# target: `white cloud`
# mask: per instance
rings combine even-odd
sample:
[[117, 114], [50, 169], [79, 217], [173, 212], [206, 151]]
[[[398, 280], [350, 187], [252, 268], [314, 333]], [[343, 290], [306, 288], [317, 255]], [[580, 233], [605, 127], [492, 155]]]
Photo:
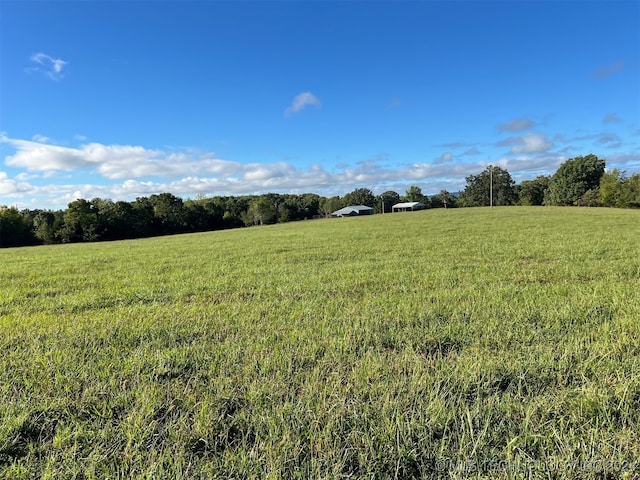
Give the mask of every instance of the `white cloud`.
[[10, 166], [25, 168], [30, 171], [73, 170], [77, 168], [84, 167], [91, 165], [90, 159], [85, 156], [81, 150], [53, 145], [32, 141], [16, 139], [11, 139], [3, 137], [2, 142], [11, 144], [16, 150], [14, 155], [6, 157], [5, 163]]
[[31, 56], [30, 61], [35, 65], [27, 69], [28, 72], [39, 72], [53, 80], [61, 80], [64, 76], [63, 71], [68, 62], [59, 58], [55, 58], [40, 52]]
[[315, 95], [310, 92], [304, 92], [297, 95], [294, 98], [291, 104], [287, 108], [284, 113], [285, 117], [288, 117], [300, 111], [308, 106], [313, 106], [317, 108], [321, 107], [321, 102]]
[[[0, 141], [15, 147], [15, 153], [6, 157], [5, 162], [10, 169], [0, 173], [0, 204], [25, 203], [31, 208], [65, 208], [67, 204], [78, 198], [90, 199], [96, 197], [130, 201], [138, 197], [167, 192], [184, 197], [193, 197], [200, 193], [207, 195], [240, 195], [272, 192], [287, 193], [311, 192], [326, 196], [341, 195], [360, 187], [370, 188], [376, 193], [392, 190], [402, 193], [412, 184], [418, 184], [427, 195], [443, 190], [456, 191], [464, 188], [466, 176], [479, 173], [490, 163], [508, 170], [516, 181], [533, 178], [540, 174], [552, 174], [567, 157], [557, 153], [548, 153], [542, 149], [550, 144], [545, 135], [531, 134], [504, 140], [513, 150], [501, 158], [480, 156], [464, 158], [447, 150], [431, 163], [399, 163], [386, 153], [338, 165], [314, 165], [299, 167], [287, 161], [264, 163], [244, 163], [221, 159], [209, 152], [153, 150], [139, 146], [92, 143], [74, 148], [8, 138], [0, 133]], [[636, 153], [630, 155], [621, 153], [607, 157], [608, 165], [623, 168], [638, 166], [640, 158]], [[93, 172], [93, 179], [88, 180], [82, 175]]]
[[522, 179], [530, 178], [539, 174], [553, 174], [557, 169], [561, 163], [565, 161], [567, 157], [563, 155], [549, 154], [543, 153], [538, 155], [522, 155], [515, 157], [503, 157], [492, 163], [494, 163], [508, 170], [514, 179], [518, 181]]
[[542, 134], [532, 133], [516, 137], [511, 137], [498, 143], [499, 146], [511, 146], [510, 152], [514, 154], [538, 153], [546, 151], [550, 149], [554, 146], [553, 142], [549, 141], [546, 135]]
[[168, 153], [158, 150], [147, 149], [141, 146], [119, 145], [106, 145], [98, 143], [90, 143], [77, 148], [66, 147], [26, 140], [14, 139], [2, 135], [0, 142], [9, 143], [17, 151], [12, 155], [6, 157], [5, 162], [8, 166], [24, 168], [32, 172], [73, 171], [82, 168], [92, 168], [103, 177], [110, 179], [153, 177], [174, 178], [202, 173], [219, 174], [239, 173], [242, 169], [241, 164], [220, 159], [209, 153], [196, 157], [181, 153]]
[[250, 164], [246, 167], [243, 178], [250, 181], [259, 181], [272, 180], [279, 178], [285, 178], [291, 175], [294, 170], [292, 166], [283, 162], [280, 162], [275, 164]]
[[[243, 164], [232, 162], [223, 163], [219, 173], [211, 174], [202, 169], [196, 174], [190, 174], [162, 181], [129, 178], [107, 185], [74, 181], [74, 176], [65, 184], [34, 185], [28, 182], [28, 178], [19, 174], [11, 180], [6, 173], [0, 172], [0, 203], [15, 204], [17, 200], [27, 203], [33, 208], [62, 208], [78, 198], [92, 199], [96, 197], [130, 201], [138, 197], [167, 192], [184, 197], [193, 197], [199, 193], [209, 195], [240, 195], [272, 192], [287, 193], [300, 193], [311, 192], [329, 196], [340, 195], [359, 187], [371, 188], [375, 193], [392, 190], [402, 193], [411, 184], [418, 184], [426, 194], [438, 193], [443, 188], [453, 192], [464, 188], [466, 175], [480, 173], [490, 163], [507, 168], [515, 179], [532, 178], [539, 173], [553, 173], [565, 157], [541, 154], [463, 163], [452, 162], [432, 163], [421, 163], [387, 166], [387, 156], [376, 157], [336, 170], [329, 170], [317, 164], [301, 170], [286, 162], [266, 164], [253, 163]], [[634, 159], [618, 158], [620, 162], [633, 162]]]
[[[33, 186], [26, 182], [8, 178], [7, 172], [0, 171], [0, 195], [5, 196], [9, 198], [19, 198], [26, 194], [33, 191]], [[1, 200], [0, 204], [2, 204]]]

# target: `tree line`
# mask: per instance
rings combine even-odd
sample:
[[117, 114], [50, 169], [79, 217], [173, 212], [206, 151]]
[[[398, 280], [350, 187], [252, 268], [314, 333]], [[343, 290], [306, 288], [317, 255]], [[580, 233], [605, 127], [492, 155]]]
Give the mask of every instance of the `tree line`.
[[527, 180], [516, 185], [507, 170], [491, 165], [479, 174], [466, 177], [466, 188], [459, 194], [458, 205], [464, 207], [498, 205], [546, 205], [633, 208], [640, 208], [640, 174], [636, 173], [630, 176], [617, 169], [607, 172], [605, 160], [592, 154], [573, 158], [564, 162], [552, 176], [539, 176], [532, 180]]
[[449, 205], [455, 206], [455, 197], [446, 191], [431, 198], [423, 196], [419, 187], [413, 185], [407, 192], [408, 196], [401, 196], [395, 192], [389, 191], [377, 196], [368, 188], [359, 188], [343, 196], [324, 197], [311, 193], [298, 195], [270, 193], [262, 195], [202, 197], [195, 199], [184, 200], [170, 193], [163, 193], [139, 198], [131, 202], [97, 198], [89, 200], [81, 199], [70, 202], [65, 210], [19, 210], [15, 208], [0, 207], [0, 247], [117, 240], [217, 230], [257, 225], [262, 225], [326, 217], [330, 217], [331, 213], [347, 205], [361, 204], [374, 206], [376, 213], [391, 212], [392, 205], [402, 201], [422, 201], [434, 207]]
[[423, 203], [426, 208], [448, 208], [482, 206], [531, 205], [566, 205], [640, 208], [640, 173], [629, 176], [618, 170], [605, 172], [605, 161], [593, 155], [570, 159], [563, 163], [553, 176], [542, 176], [516, 184], [507, 170], [496, 166], [490, 166], [478, 174], [466, 177], [466, 188], [456, 195], [444, 190], [435, 195], [424, 195], [420, 187], [412, 184], [403, 196], [394, 191], [388, 191], [376, 196], [369, 188], [359, 188], [343, 196], [324, 197], [311, 193], [298, 195], [270, 193], [262, 195], [202, 197], [185, 201], [169, 192], [138, 198], [132, 202], [95, 198], [90, 200], [80, 199], [71, 202], [65, 210], [35, 210], [0, 207], [0, 247], [117, 240], [224, 229], [295, 221], [330, 216], [332, 212], [349, 205], [372, 205], [376, 213], [391, 212], [393, 205], [402, 201]]

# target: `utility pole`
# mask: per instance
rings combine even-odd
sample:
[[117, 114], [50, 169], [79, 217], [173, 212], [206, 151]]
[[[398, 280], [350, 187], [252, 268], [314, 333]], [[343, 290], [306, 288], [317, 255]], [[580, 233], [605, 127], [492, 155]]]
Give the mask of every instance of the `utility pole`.
[[489, 165], [490, 171], [490, 207], [493, 207], [493, 179], [492, 181], [493, 166], [491, 165]]

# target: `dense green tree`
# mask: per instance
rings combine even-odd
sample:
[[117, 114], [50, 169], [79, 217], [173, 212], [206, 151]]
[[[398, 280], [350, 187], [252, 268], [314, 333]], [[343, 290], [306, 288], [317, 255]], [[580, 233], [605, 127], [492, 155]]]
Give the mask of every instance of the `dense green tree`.
[[634, 174], [630, 177], [626, 177], [625, 172], [615, 169], [610, 172], [605, 172], [601, 178], [598, 193], [598, 203], [600, 206], [624, 208], [640, 208], [640, 174]]
[[521, 182], [519, 192], [520, 204], [525, 206], [542, 205], [544, 204], [544, 197], [545, 193], [548, 188], [551, 177], [549, 176], [539, 176], [532, 180], [526, 180]]
[[280, 201], [269, 195], [265, 195], [255, 197], [252, 199], [247, 210], [242, 216], [246, 226], [270, 224], [276, 223], [277, 217], [277, 209], [280, 203]]
[[581, 197], [576, 204], [578, 206], [595, 207], [600, 206], [598, 199], [598, 190], [589, 189]]
[[628, 208], [640, 208], [640, 174], [636, 173], [629, 177], [624, 182], [622, 195], [624, 206]]
[[421, 188], [416, 185], [411, 185], [405, 192], [404, 200], [407, 202], [420, 202], [424, 203], [427, 201], [427, 197], [423, 194]]
[[550, 205], [577, 205], [584, 202], [586, 193], [590, 190], [597, 192], [599, 188], [600, 180], [605, 171], [606, 163], [604, 159], [600, 159], [595, 155], [591, 154], [583, 157], [581, 156], [570, 159], [561, 164], [558, 169], [551, 178], [548, 188], [545, 195], [545, 204]]
[[186, 230], [192, 232], [200, 232], [209, 230], [209, 218], [204, 205], [200, 200], [193, 201], [187, 200], [184, 204]]
[[10, 247], [24, 245], [28, 243], [29, 231], [25, 223], [23, 215], [17, 209], [13, 207], [0, 206], [0, 247]]
[[[268, 193], [260, 196], [260, 198], [264, 198], [266, 201], [272, 205], [275, 212], [277, 212], [279, 207], [281, 203], [283, 203], [285, 199], [285, 195], [280, 194], [276, 193]], [[274, 222], [272, 223], [275, 223], [275, 219]]]
[[433, 208], [456, 208], [458, 205], [458, 199], [453, 195], [446, 190], [441, 190], [439, 194], [433, 195], [430, 199], [432, 209]]
[[320, 202], [320, 196], [316, 194], [310, 193], [306, 193], [298, 196], [300, 209], [299, 210], [298, 219], [311, 219], [318, 215], [320, 210], [319, 206]]
[[149, 235], [152, 224], [152, 214], [144, 215], [144, 209], [136, 208], [138, 205], [138, 201], [134, 202], [117, 201], [104, 204], [104, 207], [99, 211], [100, 223], [103, 228], [102, 239], [108, 240], [138, 238]]
[[146, 237], [158, 234], [158, 232], [154, 223], [154, 211], [153, 206], [148, 197], [137, 197], [135, 201], [132, 204], [133, 210], [132, 215], [133, 223], [131, 227], [134, 231], [139, 232], [139, 237]]
[[225, 204], [222, 197], [213, 197], [200, 201], [206, 212], [208, 220], [208, 230], [217, 230], [225, 228], [224, 219], [225, 210], [224, 206]]
[[298, 220], [300, 212], [301, 207], [300, 206], [298, 197], [294, 195], [287, 195], [284, 199], [278, 206], [277, 217], [277, 221], [281, 223], [293, 221]]
[[187, 227], [189, 231], [204, 231], [215, 230], [223, 228], [223, 219], [224, 211], [219, 203], [215, 202], [214, 199], [201, 198], [196, 200], [187, 200], [184, 204], [187, 220]]
[[61, 211], [37, 211], [33, 220], [33, 228], [35, 237], [41, 242], [45, 244], [54, 244], [60, 242], [60, 232], [64, 225], [63, 212]]
[[64, 224], [59, 231], [60, 240], [64, 243], [69, 243], [87, 241], [94, 241], [98, 239], [98, 221], [97, 212], [92, 203], [84, 199], [78, 199], [68, 204], [63, 216]]
[[388, 213], [392, 212], [392, 206], [400, 202], [400, 196], [397, 192], [393, 191], [386, 191], [377, 197], [375, 201], [374, 211], [377, 213]]
[[320, 199], [319, 206], [320, 214], [326, 217], [330, 217], [331, 213], [339, 209], [343, 206], [343, 200], [338, 196], [328, 197], [321, 197]]
[[204, 201], [203, 205], [207, 213], [208, 220], [209, 224], [209, 229], [216, 230], [224, 228], [223, 218], [224, 214], [224, 210], [219, 202], [218, 203], [215, 198], [213, 199], [208, 199]]
[[43, 243], [41, 240], [36, 237], [35, 232], [35, 226], [34, 221], [36, 217], [40, 210], [34, 210], [24, 209], [20, 211], [20, 213], [23, 219], [24, 227], [25, 228], [23, 241], [25, 245], [37, 245]]
[[113, 234], [113, 230], [120, 227], [121, 221], [115, 226], [115, 221], [110, 219], [110, 214], [113, 208], [114, 203], [111, 199], [92, 198], [89, 202], [96, 217], [94, 236], [94, 241], [101, 240], [108, 240], [117, 239], [122, 238]]
[[115, 204], [111, 199], [93, 198], [90, 201], [90, 202], [94, 210], [99, 214], [111, 208]]
[[371, 207], [375, 204], [375, 196], [371, 190], [367, 188], [358, 188], [353, 191], [346, 194], [343, 199], [343, 206], [354, 205], [363, 205]]
[[223, 208], [223, 222], [224, 228], [234, 228], [244, 226], [243, 215], [248, 210], [251, 197], [247, 196], [236, 197], [231, 196], [229, 197], [220, 197], [220, 202]]
[[45, 244], [51, 244], [55, 243], [55, 233], [53, 229], [53, 225], [55, 218], [53, 212], [40, 210], [35, 214], [33, 224], [34, 234], [39, 241]]
[[467, 184], [463, 192], [461, 192], [459, 200], [460, 205], [465, 207], [484, 206], [494, 205], [495, 206], [514, 205], [517, 201], [517, 195], [514, 187], [515, 183], [512, 179], [508, 171], [497, 166], [490, 165], [478, 175], [469, 175], [466, 179]]
[[172, 234], [182, 232], [186, 230], [187, 218], [184, 207], [184, 203], [182, 199], [170, 193], [162, 193], [157, 195], [150, 195], [149, 201], [153, 209], [153, 213], [154, 223], [159, 234]]
[[623, 195], [624, 191], [625, 176], [625, 172], [615, 169], [613, 171], [604, 173], [601, 177], [598, 192], [598, 201], [601, 206], [610, 207], [625, 207], [625, 200]]

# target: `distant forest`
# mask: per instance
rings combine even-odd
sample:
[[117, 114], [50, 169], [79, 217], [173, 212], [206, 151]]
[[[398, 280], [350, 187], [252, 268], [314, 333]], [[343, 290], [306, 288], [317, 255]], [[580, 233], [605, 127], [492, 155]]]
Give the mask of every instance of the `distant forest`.
[[199, 232], [327, 217], [333, 212], [347, 205], [366, 205], [374, 208], [375, 213], [390, 213], [393, 205], [400, 202], [421, 202], [428, 208], [449, 208], [483, 206], [534, 205], [553, 205], [631, 208], [640, 208], [640, 174], [627, 175], [620, 170], [606, 171], [606, 161], [593, 155], [566, 160], [552, 176], [542, 176], [515, 184], [508, 171], [497, 166], [489, 166], [482, 172], [466, 177], [466, 188], [456, 195], [443, 190], [435, 195], [424, 195], [419, 185], [411, 185], [404, 195], [389, 190], [377, 196], [368, 188], [359, 188], [343, 196], [325, 197], [310, 193], [297, 195], [271, 193], [260, 195], [203, 197], [184, 201], [170, 192], [138, 198], [131, 202], [96, 198], [89, 200], [79, 199], [71, 202], [65, 210], [19, 210], [12, 207], [0, 206], [0, 247], [4, 247], [129, 239], [192, 232]]

